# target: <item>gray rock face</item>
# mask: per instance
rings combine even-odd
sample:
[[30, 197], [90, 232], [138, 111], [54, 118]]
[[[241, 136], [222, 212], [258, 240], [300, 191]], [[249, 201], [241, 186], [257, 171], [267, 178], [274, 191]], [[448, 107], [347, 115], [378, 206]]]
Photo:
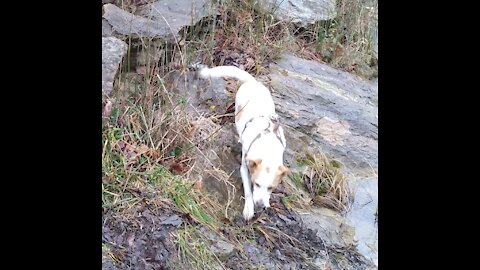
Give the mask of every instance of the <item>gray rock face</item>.
[[214, 78], [210, 80], [199, 79], [194, 72], [184, 72], [174, 71], [165, 76], [165, 80], [169, 82], [173, 92], [178, 94], [187, 100], [190, 105], [187, 110], [195, 115], [199, 113], [206, 113], [213, 112], [209, 108], [213, 106], [217, 107], [217, 111], [225, 111], [228, 103], [227, 101], [229, 97], [226, 90], [226, 84], [223, 78]]
[[305, 226], [315, 231], [320, 238], [324, 240], [326, 244], [330, 246], [345, 247], [351, 246], [355, 245], [354, 237], [355, 233], [355, 229], [345, 223], [345, 219], [338, 213], [332, 210], [325, 208], [312, 208], [311, 213], [305, 214], [301, 216], [302, 221]]
[[226, 242], [222, 240], [219, 239], [215, 241], [211, 247], [212, 252], [220, 258], [223, 259], [227, 259], [229, 255], [233, 252], [235, 248], [233, 244]]
[[106, 4], [103, 6], [104, 12], [103, 17], [111, 26], [114, 33], [117, 34], [136, 37], [142, 37], [153, 38], [158, 37], [158, 38], [167, 36], [171, 33], [169, 30], [167, 25], [159, 23], [149, 19], [134, 15], [112, 4]]
[[205, 236], [211, 241], [211, 245], [210, 247], [212, 252], [222, 260], [226, 260], [231, 253], [235, 250], [235, 246], [234, 245], [223, 240], [221, 238], [211, 231], [203, 227], [199, 229], [203, 234]]
[[[139, 6], [134, 15], [112, 4], [107, 4], [103, 5], [102, 36], [114, 36], [123, 40], [127, 37], [132, 37], [133, 39], [142, 38], [140, 43], [133, 42], [130, 53], [130, 57], [133, 65], [138, 65], [143, 66], [160, 60], [161, 56], [165, 55], [164, 47], [166, 42], [177, 42], [179, 37], [179, 33], [183, 27], [194, 24], [204, 17], [212, 13], [211, 0], [162, 0]], [[137, 46], [141, 44], [148, 44], [140, 49]]]
[[320, 20], [326, 20], [334, 18], [336, 16], [336, 12], [335, 8], [336, 4], [336, 0], [258, 0], [263, 5], [265, 9], [272, 10], [277, 18], [281, 20], [287, 20], [300, 25], [303, 26], [314, 23]]
[[303, 151], [299, 146], [319, 147], [331, 157], [341, 162], [349, 169], [357, 173], [364, 172], [371, 176], [372, 169], [376, 170], [378, 162], [378, 108], [376, 104], [376, 98], [378, 91], [378, 85], [355, 76], [332, 68], [324, 64], [313, 61], [301, 59], [291, 55], [285, 55], [278, 63], [272, 66], [272, 71], [270, 75], [272, 92], [275, 102], [277, 111], [286, 127], [287, 141], [292, 144], [287, 149], [287, 155], [294, 155], [294, 151]]
[[105, 37], [112, 36], [113, 31], [112, 30], [112, 26], [104, 19], [102, 19], [102, 37]]
[[376, 172], [378, 168], [378, 107], [377, 103], [378, 81], [368, 81], [318, 62], [301, 59], [291, 55], [284, 55], [279, 62], [271, 67], [270, 84], [277, 111], [285, 128], [285, 134], [287, 138], [286, 160], [294, 163], [295, 157], [316, 148], [344, 164], [349, 182], [349, 186], [355, 197], [353, 205], [346, 218], [333, 211], [324, 208], [312, 209], [310, 214], [302, 216], [302, 221], [307, 227], [317, 230], [317, 235], [333, 246], [347, 246], [358, 245], [359, 252], [377, 265], [377, 229], [374, 216], [378, 200], [377, 180]]
[[374, 264], [378, 266], [378, 224], [376, 218], [376, 214], [378, 207], [378, 177], [369, 177], [367, 178], [358, 178], [350, 179], [349, 184], [350, 188], [354, 195], [354, 201], [350, 211], [346, 214], [347, 223], [355, 228], [355, 237], [358, 241], [358, 245], [357, 247], [360, 253], [372, 260]]
[[114, 34], [131, 36], [135, 37], [156, 38], [161, 38], [172, 39], [177, 36], [180, 29], [185, 26], [194, 24], [207, 15], [211, 4], [211, 0], [161, 0], [141, 7], [133, 14], [126, 11], [112, 4], [107, 4], [103, 5], [104, 13], [103, 17], [111, 26]]
[[127, 44], [124, 42], [114, 37], [103, 37], [102, 40], [102, 92], [105, 94], [109, 94], [113, 88], [113, 83], [118, 69], [123, 57], [127, 50]]
[[150, 19], [161, 25], [167, 25], [170, 31], [177, 34], [179, 30], [185, 26], [194, 24], [204, 17], [212, 14], [213, 9], [211, 9], [211, 0], [160, 0], [142, 7], [135, 13], [138, 15]]

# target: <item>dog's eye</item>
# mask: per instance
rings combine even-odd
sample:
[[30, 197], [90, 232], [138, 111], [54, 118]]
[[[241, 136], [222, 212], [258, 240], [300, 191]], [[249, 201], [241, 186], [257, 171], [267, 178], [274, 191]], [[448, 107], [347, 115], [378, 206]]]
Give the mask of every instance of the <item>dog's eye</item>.
[[260, 185], [257, 183], [255, 183], [255, 186], [258, 188], [260, 188]]
[[268, 191], [271, 192], [273, 189], [273, 187], [268, 187]]

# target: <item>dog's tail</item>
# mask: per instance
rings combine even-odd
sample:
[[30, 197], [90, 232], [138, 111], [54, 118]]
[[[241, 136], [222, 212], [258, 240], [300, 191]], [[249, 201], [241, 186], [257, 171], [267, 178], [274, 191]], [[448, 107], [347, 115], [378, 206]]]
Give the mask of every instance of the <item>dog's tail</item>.
[[242, 82], [243, 83], [252, 81], [256, 81], [256, 79], [251, 75], [247, 72], [236, 67], [232, 66], [220, 66], [211, 68], [206, 67], [202, 67], [199, 71], [199, 73], [200, 77], [204, 78], [217, 77], [229, 77], [234, 78]]

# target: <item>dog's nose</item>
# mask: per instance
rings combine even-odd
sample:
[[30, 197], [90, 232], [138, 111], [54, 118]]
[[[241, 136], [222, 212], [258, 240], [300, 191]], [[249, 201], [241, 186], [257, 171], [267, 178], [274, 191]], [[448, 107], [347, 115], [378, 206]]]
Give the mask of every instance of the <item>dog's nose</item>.
[[265, 207], [264, 203], [260, 201], [256, 202], [255, 203], [255, 211], [259, 211], [264, 209]]

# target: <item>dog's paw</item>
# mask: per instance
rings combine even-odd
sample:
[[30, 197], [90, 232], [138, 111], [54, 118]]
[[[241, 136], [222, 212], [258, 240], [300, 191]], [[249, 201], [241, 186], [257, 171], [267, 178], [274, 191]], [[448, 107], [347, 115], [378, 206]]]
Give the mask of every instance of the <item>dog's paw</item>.
[[243, 209], [243, 214], [245, 221], [248, 221], [253, 218], [254, 214], [254, 204], [252, 199], [247, 199], [245, 202], [244, 211]]

